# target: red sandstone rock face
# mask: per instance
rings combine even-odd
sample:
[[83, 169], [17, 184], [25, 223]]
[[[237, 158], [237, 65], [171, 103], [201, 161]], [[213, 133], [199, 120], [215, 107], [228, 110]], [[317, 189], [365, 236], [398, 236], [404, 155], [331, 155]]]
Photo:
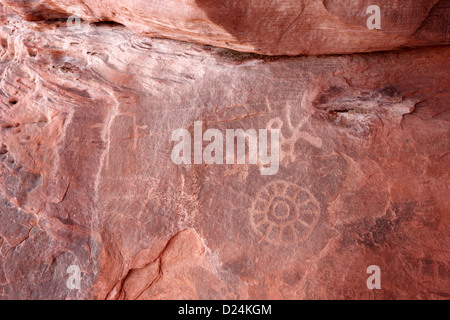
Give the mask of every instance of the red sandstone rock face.
[[[92, 22], [103, 21], [113, 21], [121, 23], [146, 36], [162, 37], [223, 47], [241, 51], [272, 55], [327, 54], [336, 54], [388, 50], [425, 45], [448, 44], [450, 40], [450, 0], [405, 0], [394, 2], [387, 0], [372, 1], [368, 0], [351, 1], [331, 0], [261, 0], [257, 1], [247, 0], [125, 0], [121, 1], [113, 0], [100, 1], [94, 0], [36, 0], [32, 1], [2, 0], [2, 2], [27, 19], [32, 21], [66, 17], [72, 15], [71, 6], [77, 6], [74, 10], [84, 19]], [[367, 20], [372, 16], [368, 8], [373, 5], [378, 5], [381, 10], [381, 29], [368, 29]]]
[[[193, 44], [142, 37], [122, 26], [82, 24], [80, 29], [67, 28], [65, 22], [27, 23], [6, 8], [1, 6], [1, 88], [0, 267], [0, 299], [352, 299], [446, 299], [450, 296], [449, 211], [448, 185], [450, 168], [449, 47], [436, 47], [380, 53], [314, 57], [263, 57]], [[194, 133], [194, 121], [202, 121], [204, 129], [280, 129], [280, 169], [274, 176], [262, 176], [258, 165], [175, 165], [171, 160], [173, 130], [184, 128]], [[369, 265], [379, 265], [382, 272], [382, 290], [369, 290], [366, 285]], [[67, 268], [73, 264], [82, 270], [80, 290], [67, 288]], [[28, 17], [49, 14], [48, 6], [28, 7]], [[64, 5], [53, 5], [52, 10], [59, 13]], [[330, 13], [340, 9], [327, 4]]]

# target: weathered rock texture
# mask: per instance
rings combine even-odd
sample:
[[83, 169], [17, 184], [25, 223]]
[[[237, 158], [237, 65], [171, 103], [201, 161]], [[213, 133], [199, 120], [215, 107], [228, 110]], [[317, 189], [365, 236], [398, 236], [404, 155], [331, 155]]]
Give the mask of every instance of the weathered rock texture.
[[[71, 15], [73, 11], [90, 22], [111, 21], [122, 23], [142, 35], [197, 42], [242, 51], [273, 55], [326, 54], [365, 52], [395, 49], [414, 46], [444, 44], [450, 44], [450, 0], [404, 0], [400, 1], [384, 0], [257, 0], [107, 0], [100, 1], [95, 0], [2, 0], [6, 5], [26, 19], [33, 21], [49, 19], [64, 18]], [[380, 6], [382, 15], [381, 30], [368, 30], [367, 21], [371, 14], [366, 11], [373, 4]]]
[[[450, 47], [441, 46], [380, 53], [314, 57], [264, 57], [189, 43], [143, 37], [120, 25], [83, 23], [80, 29], [68, 28], [64, 21], [27, 22], [1, 5], [0, 156], [0, 299], [328, 299], [448, 299], [450, 295], [450, 202], [449, 198], [450, 146]], [[326, 19], [343, 20], [341, 7], [319, 1], [303, 1], [302, 10], [287, 10], [295, 1], [288, 1], [275, 12], [284, 17], [263, 34], [270, 10], [260, 19], [245, 19], [246, 23], [220, 21], [211, 1], [180, 1], [192, 11], [177, 9], [178, 2], [152, 2], [152, 10], [142, 2], [133, 12], [124, 1], [95, 7], [93, 1], [86, 1], [86, 14], [98, 20], [111, 20], [116, 5], [117, 20], [124, 23], [152, 12], [149, 18], [129, 25], [151, 34], [218, 44], [233, 43], [230, 47], [267, 53], [330, 52], [376, 50], [448, 39], [448, 27], [433, 21], [446, 7], [447, 1], [415, 1], [418, 14], [411, 14], [412, 1], [406, 1], [401, 17], [408, 17], [397, 32], [387, 17], [385, 41], [372, 32], [351, 33], [362, 28], [357, 19], [342, 24], [346, 41], [336, 46], [327, 41], [311, 44], [313, 39], [294, 41], [306, 24], [302, 14], [290, 28], [288, 24], [302, 12], [309, 16], [317, 5]], [[195, 121], [203, 121], [204, 129], [281, 129], [281, 163], [278, 175], [261, 177], [258, 165], [174, 165], [171, 160], [171, 133], [180, 127], [191, 130]], [[56, 18], [70, 1], [36, 1], [27, 7], [23, 1], [2, 1], [27, 18]], [[368, 290], [366, 268], [374, 264], [382, 269], [382, 290]], [[69, 265], [77, 265], [82, 269], [81, 290], [69, 290], [66, 285]], [[334, 29], [325, 36], [318, 31], [317, 37], [333, 40]], [[248, 12], [230, 2], [229, 10]], [[276, 211], [279, 207], [289, 213], [285, 219]], [[183, 24], [201, 15], [200, 23]], [[242, 39], [236, 38], [242, 29], [247, 30]], [[262, 0], [255, 11], [268, 4]]]

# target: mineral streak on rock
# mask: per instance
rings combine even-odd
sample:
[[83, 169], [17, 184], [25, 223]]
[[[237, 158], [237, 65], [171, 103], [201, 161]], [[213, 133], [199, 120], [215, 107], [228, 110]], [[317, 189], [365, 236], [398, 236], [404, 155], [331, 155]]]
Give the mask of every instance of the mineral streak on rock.
[[[222, 3], [236, 21], [221, 21], [211, 1], [148, 2], [107, 2], [36, 1], [32, 2], [3, 0], [0, 9], [0, 299], [409, 299], [448, 299], [450, 295], [449, 211], [450, 133], [450, 46], [437, 46], [386, 52], [331, 56], [269, 57], [191, 43], [147, 37], [157, 35], [218, 45], [248, 51], [273, 54], [355, 52], [397, 48], [407, 44], [445, 43], [449, 33], [437, 18], [447, 16], [448, 1], [415, 1], [415, 15], [408, 0], [400, 14], [387, 10], [383, 38], [366, 29], [352, 10], [353, 21], [339, 22], [345, 43], [316, 42], [314, 37], [335, 39], [336, 30], [320, 29], [313, 23], [347, 20], [342, 8], [334, 1], [296, 1], [302, 10], [289, 10], [295, 2], [261, 2], [251, 10], [248, 1]], [[276, 176], [261, 176], [259, 165], [175, 165], [171, 160], [173, 130], [184, 128], [192, 132], [194, 123], [201, 120], [205, 129], [280, 129], [280, 169]], [[68, 4], [82, 5], [85, 19], [118, 21], [124, 25], [81, 23], [80, 28], [70, 28], [62, 18]], [[368, 290], [366, 269], [371, 265], [381, 266], [382, 290]], [[69, 290], [67, 269], [73, 264], [81, 269], [81, 290]], [[308, 37], [295, 39], [304, 26], [310, 26]], [[267, 25], [274, 7], [280, 18]], [[404, 21], [398, 30], [392, 21]], [[300, 17], [289, 27], [287, 21]]]

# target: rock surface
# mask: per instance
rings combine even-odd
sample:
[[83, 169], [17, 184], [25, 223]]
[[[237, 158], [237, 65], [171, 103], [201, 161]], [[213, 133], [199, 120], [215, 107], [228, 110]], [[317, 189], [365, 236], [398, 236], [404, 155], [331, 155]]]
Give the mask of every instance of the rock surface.
[[[450, 0], [404, 0], [400, 1], [382, 0], [292, 0], [154, 0], [105, 0], [101, 1], [95, 0], [2, 0], [2, 2], [26, 19], [34, 21], [39, 20], [64, 18], [74, 13], [91, 22], [112, 21], [120, 23], [143, 35], [155, 37], [162, 37], [223, 47], [239, 51], [271, 55], [328, 54], [339, 54], [388, 50], [426, 45], [450, 44]], [[369, 29], [367, 23], [373, 12], [368, 8], [375, 4], [381, 9], [381, 29]]]
[[[450, 47], [431, 47], [379, 53], [313, 57], [267, 57], [189, 43], [143, 37], [120, 25], [82, 23], [79, 29], [68, 27], [63, 21], [27, 22], [1, 5], [0, 156], [0, 299], [448, 299], [450, 295], [449, 211], [450, 133]], [[261, 176], [259, 165], [176, 165], [171, 161], [172, 133], [182, 127], [193, 133], [194, 121], [202, 121], [204, 129], [280, 129], [280, 169], [274, 176]], [[35, 1], [32, 7], [22, 6], [23, 1], [2, 1], [28, 17], [53, 18], [70, 2]], [[369, 265], [378, 265], [382, 272], [382, 290], [369, 290], [366, 285]], [[67, 268], [73, 264], [81, 269], [81, 289], [69, 290]], [[444, 5], [445, 1], [420, 1], [428, 8]], [[405, 26], [404, 34], [419, 27]], [[363, 44], [358, 51], [373, 50]], [[329, 4], [328, 12], [340, 11]], [[93, 8], [91, 16], [102, 15]], [[419, 26], [428, 13], [416, 21]]]

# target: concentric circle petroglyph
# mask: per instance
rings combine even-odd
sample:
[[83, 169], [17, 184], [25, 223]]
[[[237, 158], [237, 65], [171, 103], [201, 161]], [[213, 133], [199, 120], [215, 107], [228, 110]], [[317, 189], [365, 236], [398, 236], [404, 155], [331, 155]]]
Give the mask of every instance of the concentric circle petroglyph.
[[317, 223], [320, 212], [320, 207], [318, 202], [308, 189], [302, 188], [295, 184], [284, 181], [275, 181], [266, 185], [259, 191], [255, 200], [252, 204], [251, 210], [251, 225], [258, 238], [259, 242], [265, 241], [277, 245], [287, 245], [294, 242], [300, 242], [306, 239], [311, 233]]

